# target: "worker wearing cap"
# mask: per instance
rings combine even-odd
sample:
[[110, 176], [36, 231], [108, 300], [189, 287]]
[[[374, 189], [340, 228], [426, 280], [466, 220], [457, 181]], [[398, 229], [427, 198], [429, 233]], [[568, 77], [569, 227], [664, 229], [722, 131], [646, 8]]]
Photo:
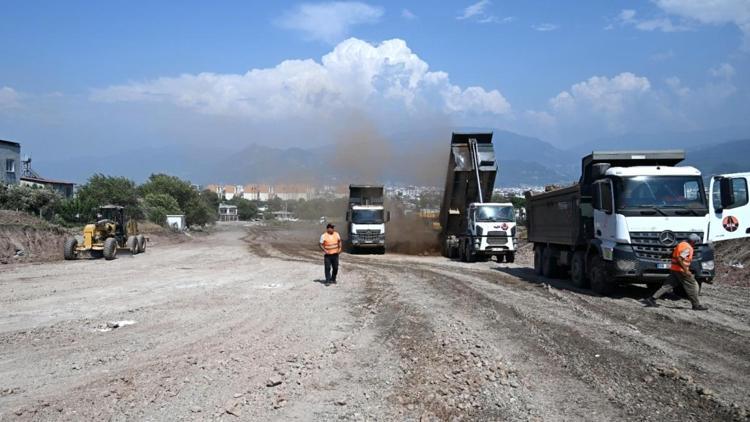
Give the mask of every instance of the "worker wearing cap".
[[691, 304], [693, 310], [707, 310], [706, 306], [700, 304], [699, 299], [699, 289], [698, 284], [693, 274], [690, 270], [690, 265], [693, 258], [695, 245], [701, 241], [700, 237], [695, 234], [691, 234], [688, 239], [677, 244], [673, 251], [672, 255], [670, 275], [666, 283], [652, 296], [644, 300], [645, 306], [654, 307], [659, 306], [655, 301], [665, 294], [673, 292], [678, 285], [682, 285]]
[[320, 247], [324, 254], [324, 259], [325, 279], [326, 283], [335, 283], [338, 272], [339, 255], [342, 250], [342, 242], [339, 233], [334, 230], [335, 226], [331, 223], [327, 224], [326, 232], [321, 235], [320, 240]]

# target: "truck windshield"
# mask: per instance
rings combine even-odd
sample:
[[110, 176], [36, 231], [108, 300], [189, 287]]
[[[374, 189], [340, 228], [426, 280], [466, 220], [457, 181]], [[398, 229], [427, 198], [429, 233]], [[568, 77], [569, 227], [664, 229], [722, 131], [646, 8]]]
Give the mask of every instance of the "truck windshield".
[[384, 221], [384, 212], [381, 208], [381, 210], [352, 210], [352, 214], [351, 218], [353, 224], [382, 224]]
[[617, 210], [637, 208], [650, 208], [660, 212], [666, 209], [706, 210], [707, 206], [702, 180], [699, 176], [636, 176], [632, 177], [613, 178]]
[[478, 207], [476, 214], [476, 220], [480, 222], [513, 222], [515, 218], [515, 213], [513, 207], [507, 206], [503, 207], [491, 206]]

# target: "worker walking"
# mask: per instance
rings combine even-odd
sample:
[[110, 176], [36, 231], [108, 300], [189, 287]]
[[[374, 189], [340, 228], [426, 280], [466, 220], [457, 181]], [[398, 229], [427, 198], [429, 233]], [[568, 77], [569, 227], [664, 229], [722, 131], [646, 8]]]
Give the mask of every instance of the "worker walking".
[[320, 247], [324, 254], [324, 259], [325, 279], [326, 283], [336, 283], [339, 263], [339, 255], [342, 250], [342, 242], [339, 233], [334, 230], [335, 226], [329, 223], [326, 228], [326, 232], [321, 235], [320, 240]]
[[642, 301], [649, 307], [658, 307], [656, 300], [660, 298], [667, 293], [672, 293], [677, 286], [681, 285], [684, 289], [686, 294], [692, 305], [692, 310], [708, 310], [706, 306], [700, 304], [699, 299], [699, 287], [694, 275], [690, 270], [690, 265], [693, 258], [695, 245], [702, 240], [695, 234], [691, 234], [687, 241], [680, 242], [674, 249], [672, 255], [670, 274], [665, 284], [652, 296]]

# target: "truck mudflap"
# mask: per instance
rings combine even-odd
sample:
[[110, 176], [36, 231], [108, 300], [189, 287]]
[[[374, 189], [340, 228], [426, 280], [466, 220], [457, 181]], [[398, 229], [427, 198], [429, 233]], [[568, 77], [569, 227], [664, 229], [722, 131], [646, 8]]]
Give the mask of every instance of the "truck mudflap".
[[[660, 260], [640, 258], [635, 253], [630, 245], [616, 245], [613, 251], [613, 259], [605, 264], [610, 277], [616, 281], [627, 283], [660, 283], [670, 275], [671, 259]], [[699, 281], [711, 283], [715, 274], [713, 249], [707, 245], [701, 245], [696, 248], [695, 257], [691, 265], [691, 270]]]

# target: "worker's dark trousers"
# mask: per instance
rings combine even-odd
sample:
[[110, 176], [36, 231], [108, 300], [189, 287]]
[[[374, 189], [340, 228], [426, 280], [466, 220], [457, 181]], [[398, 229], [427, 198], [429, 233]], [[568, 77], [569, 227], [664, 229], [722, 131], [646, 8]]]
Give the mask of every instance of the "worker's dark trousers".
[[339, 259], [339, 253], [335, 254], [324, 254], [325, 279], [328, 282], [335, 281], [338, 273]]
[[670, 275], [664, 284], [653, 296], [654, 299], [658, 299], [666, 293], [672, 293], [677, 286], [682, 285], [690, 302], [694, 307], [699, 305], [699, 289], [698, 284], [693, 275], [691, 275], [681, 272], [671, 270]]

